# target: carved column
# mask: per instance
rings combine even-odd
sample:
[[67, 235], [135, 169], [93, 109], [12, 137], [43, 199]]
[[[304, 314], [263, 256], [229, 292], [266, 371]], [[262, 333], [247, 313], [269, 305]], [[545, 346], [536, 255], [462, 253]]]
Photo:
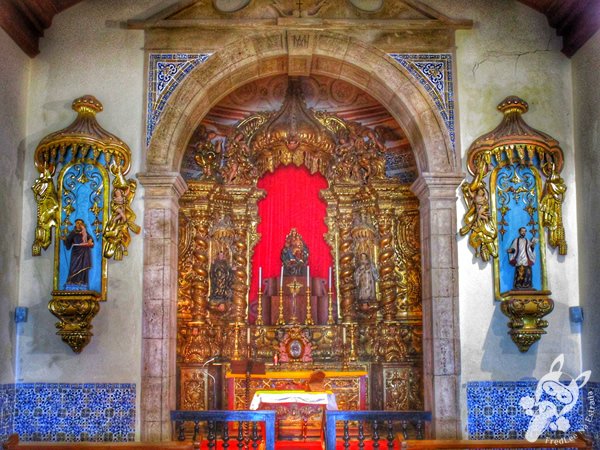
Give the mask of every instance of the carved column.
[[237, 222], [235, 228], [235, 240], [233, 248], [233, 268], [234, 272], [233, 291], [233, 308], [231, 316], [235, 323], [242, 323], [246, 321], [247, 294], [248, 292], [248, 272], [247, 268], [248, 264], [247, 249], [248, 249], [247, 240], [248, 240], [247, 225], [245, 222]]
[[193, 257], [193, 266], [194, 278], [192, 284], [192, 322], [204, 323], [206, 312], [208, 309], [208, 295], [209, 257], [208, 253], [209, 247], [209, 222], [208, 213], [205, 209], [200, 211], [194, 211], [192, 215], [195, 224]]
[[460, 345], [458, 301], [458, 268], [455, 236], [456, 232], [456, 190], [464, 176], [457, 174], [423, 173], [411, 188], [420, 200], [423, 283], [422, 303], [423, 309], [423, 344], [425, 409], [433, 412], [433, 435], [437, 438], [454, 438], [461, 435], [459, 397], [460, 353]]
[[383, 211], [379, 218], [379, 233], [380, 237], [379, 244], [379, 273], [380, 279], [379, 283], [380, 287], [380, 306], [384, 321], [388, 322], [394, 320], [396, 316], [397, 307], [396, 302], [396, 284], [394, 278], [395, 261], [394, 260], [393, 233], [393, 216], [391, 211]]
[[145, 234], [142, 327], [142, 367], [140, 420], [142, 440], [151, 441], [171, 440], [170, 411], [176, 407], [176, 366], [177, 304], [178, 234], [178, 199], [186, 189], [186, 184], [178, 173], [166, 173], [159, 174], [148, 173], [137, 175], [145, 189], [144, 218], [144, 230]]
[[352, 243], [351, 228], [352, 222], [349, 216], [344, 215], [339, 218], [339, 283], [340, 307], [342, 320], [345, 324], [353, 321], [355, 317], [354, 300], [354, 256], [352, 250]]

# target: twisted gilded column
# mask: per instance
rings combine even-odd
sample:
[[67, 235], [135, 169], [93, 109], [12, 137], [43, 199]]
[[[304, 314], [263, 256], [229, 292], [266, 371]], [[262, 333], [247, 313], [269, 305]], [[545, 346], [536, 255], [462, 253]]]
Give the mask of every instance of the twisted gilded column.
[[379, 217], [378, 223], [380, 239], [379, 244], [379, 273], [380, 279], [379, 283], [380, 289], [380, 296], [379, 303], [382, 313], [384, 321], [391, 321], [395, 319], [397, 310], [396, 297], [396, 284], [394, 279], [395, 261], [394, 263], [393, 228], [393, 214], [389, 211], [384, 211]]
[[248, 245], [247, 243], [248, 239], [247, 226], [245, 222], [236, 223], [235, 241], [233, 247], [233, 268], [234, 272], [233, 291], [233, 304], [230, 317], [233, 322], [238, 323], [245, 322], [246, 318], [248, 283], [248, 274], [247, 270], [248, 264], [248, 258], [247, 253]]
[[204, 323], [206, 313], [208, 310], [208, 295], [209, 257], [208, 253], [209, 249], [209, 221], [207, 211], [193, 211], [192, 215], [194, 224], [193, 251], [192, 250], [193, 260], [192, 269], [194, 273], [191, 292], [192, 296], [192, 321], [198, 323]]
[[353, 321], [355, 317], [354, 300], [354, 257], [352, 249], [353, 242], [351, 234], [352, 221], [350, 217], [346, 216], [342, 216], [339, 220], [339, 286], [340, 303], [341, 315], [343, 322], [348, 323]]

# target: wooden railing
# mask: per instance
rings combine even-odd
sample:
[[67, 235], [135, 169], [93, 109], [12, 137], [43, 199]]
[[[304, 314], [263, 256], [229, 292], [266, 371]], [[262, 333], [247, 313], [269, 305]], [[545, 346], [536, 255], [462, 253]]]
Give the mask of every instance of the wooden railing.
[[[270, 450], [275, 449], [275, 411], [263, 410], [252, 411], [244, 410], [182, 411], [184, 410], [171, 411], [171, 420], [175, 425], [176, 438], [182, 441], [186, 439], [185, 423], [193, 423], [192, 433], [192, 441], [197, 442], [200, 436], [201, 424], [206, 424], [206, 435], [201, 441], [207, 441], [208, 448], [216, 448], [216, 442], [221, 440], [223, 449], [229, 448], [231, 439], [230, 432], [230, 424], [234, 429], [234, 439], [239, 443], [243, 441], [251, 445], [256, 444], [251, 448], [257, 448], [259, 443], [264, 439], [265, 449]], [[258, 424], [264, 422], [264, 428], [260, 430]]]
[[[326, 441], [324, 450], [336, 450], [336, 430], [338, 422], [342, 422], [342, 437], [344, 448], [348, 448], [353, 441], [357, 441], [359, 448], [363, 448], [366, 441], [371, 441], [374, 448], [393, 449], [397, 429], [407, 439], [411, 437], [423, 440], [425, 423], [431, 421], [431, 413], [420, 411], [326, 411], [325, 426]], [[355, 432], [356, 436], [351, 436], [350, 430], [352, 427]], [[380, 441], [386, 443], [386, 447], [381, 447]]]
[[420, 440], [405, 440], [402, 435], [398, 435], [398, 440], [400, 444], [400, 449], [407, 450], [429, 450], [433, 449], [446, 450], [479, 449], [517, 449], [544, 448], [548, 449], [553, 448], [576, 448], [592, 450], [593, 446], [593, 442], [580, 432], [566, 438], [548, 439], [539, 440], [532, 442], [525, 440]]
[[78, 450], [82, 449], [89, 450], [110, 450], [114, 449], [137, 450], [195, 450], [199, 449], [199, 444], [190, 442], [94, 442], [49, 442], [45, 441], [25, 442], [19, 441], [18, 435], [15, 434], [10, 436], [6, 442], [2, 444], [2, 448], [6, 450], [42, 450], [46, 449], [57, 450]]

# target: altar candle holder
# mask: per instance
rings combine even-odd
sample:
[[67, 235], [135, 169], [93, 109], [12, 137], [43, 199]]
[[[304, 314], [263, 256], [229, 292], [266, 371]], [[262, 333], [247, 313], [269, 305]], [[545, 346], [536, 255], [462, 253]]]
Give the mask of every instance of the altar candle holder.
[[234, 348], [233, 359], [235, 360], [239, 360], [241, 359], [240, 350], [240, 345], [239, 341], [241, 337], [241, 324], [237, 322], [234, 325]]
[[258, 294], [257, 317], [255, 321], [255, 324], [260, 326], [264, 325], [263, 318], [263, 309], [262, 302], [263, 294], [262, 287], [259, 283]]
[[356, 347], [356, 328], [357, 324], [355, 323], [349, 323], [348, 326], [349, 336], [348, 336], [350, 348], [349, 357], [349, 361], [357, 361], [358, 357], [357, 358]]
[[306, 288], [306, 314], [305, 325], [314, 325], [314, 322], [312, 318], [311, 294], [310, 285], [311, 284], [308, 284]]
[[283, 286], [281, 282], [279, 292], [279, 299], [278, 316], [277, 325], [285, 325], [284, 313], [283, 300]]
[[335, 323], [333, 315], [333, 292], [330, 285], [328, 293], [328, 315], [327, 324], [330, 325], [336, 324]]

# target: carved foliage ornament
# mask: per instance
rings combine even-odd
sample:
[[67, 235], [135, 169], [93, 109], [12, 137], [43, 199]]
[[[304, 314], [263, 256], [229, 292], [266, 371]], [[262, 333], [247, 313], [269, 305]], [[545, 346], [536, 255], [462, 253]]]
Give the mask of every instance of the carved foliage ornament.
[[107, 286], [107, 259], [121, 260], [126, 254], [131, 240], [130, 232], [139, 233], [141, 228], [135, 223], [136, 215], [131, 207], [137, 187], [135, 180], [125, 178], [131, 167], [130, 149], [120, 139], [102, 128], [94, 118], [103, 108], [100, 102], [92, 96], [85, 96], [74, 100], [72, 107], [78, 115], [74, 122], [66, 128], [44, 137], [35, 151], [34, 160], [40, 175], [32, 187], [37, 205], [37, 219], [32, 254], [38, 256], [51, 245], [53, 228], [56, 234], [53, 293], [48, 309], [60, 320], [56, 325], [63, 340], [78, 354], [91, 338], [91, 321], [100, 308], [98, 302], [106, 300]]
[[469, 244], [474, 249], [476, 257], [486, 261], [493, 260], [496, 299], [502, 301], [502, 310], [511, 320], [509, 333], [521, 351], [525, 351], [545, 333], [546, 321], [540, 318], [552, 311], [553, 305], [547, 286], [545, 263], [545, 227], [550, 246], [557, 248], [560, 255], [566, 255], [567, 246], [562, 218], [562, 207], [566, 186], [560, 175], [563, 165], [563, 153], [557, 141], [550, 136], [527, 125], [521, 117], [528, 109], [527, 103], [518, 97], [508, 97], [497, 107], [505, 116], [497, 128], [477, 139], [468, 150], [467, 163], [472, 179], [463, 183], [461, 188], [467, 208], [459, 234], [469, 236]]

